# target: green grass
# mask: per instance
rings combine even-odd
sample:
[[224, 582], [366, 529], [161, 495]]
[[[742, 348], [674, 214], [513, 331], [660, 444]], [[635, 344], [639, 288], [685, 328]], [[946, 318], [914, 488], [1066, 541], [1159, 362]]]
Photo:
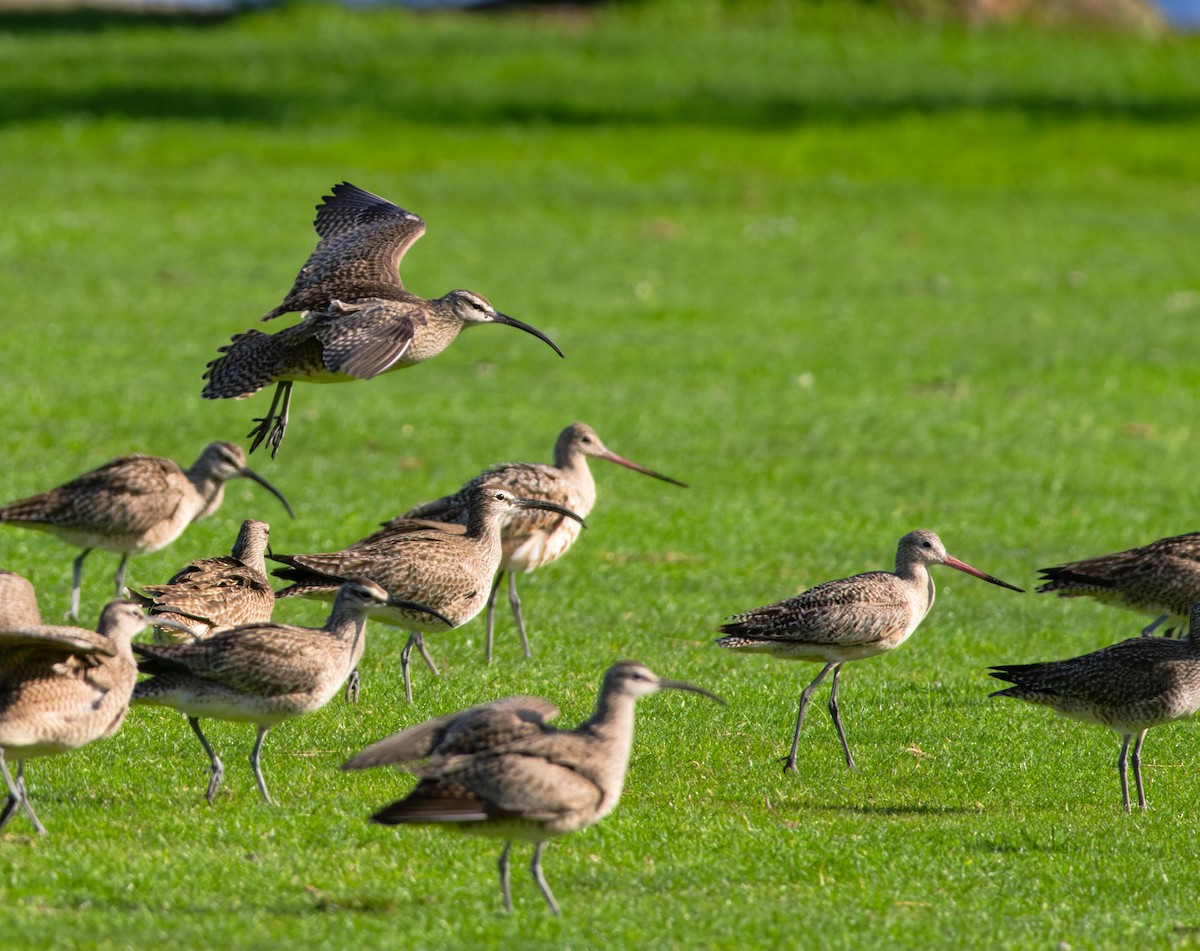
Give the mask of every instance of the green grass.
[[[357, 386], [300, 388], [280, 458], [252, 460], [298, 507], [294, 523], [255, 485], [234, 483], [223, 509], [165, 551], [133, 560], [132, 580], [158, 581], [189, 559], [227, 549], [242, 517], [269, 518], [278, 552], [340, 547], [411, 504], [449, 490], [492, 461], [548, 459], [554, 435], [574, 417], [590, 422], [614, 450], [693, 484], [686, 492], [599, 464], [600, 502], [570, 556], [521, 581], [536, 656], [525, 664], [503, 613], [497, 664], [482, 663], [482, 621], [433, 643], [446, 676], [416, 671], [416, 704], [398, 700], [398, 633], [371, 627], [362, 695], [269, 735], [264, 770], [280, 805], [261, 804], [246, 765], [252, 729], [213, 725], [228, 774], [214, 809], [203, 804], [204, 757], [180, 717], [135, 709], [116, 738], [28, 768], [32, 796], [51, 835], [37, 840], [19, 815], [0, 840], [0, 931], [7, 947], [617, 947], [1177, 947], [1197, 944], [1194, 725], [1153, 731], [1144, 752], [1150, 812], [1121, 813], [1112, 734], [988, 697], [988, 664], [1071, 656], [1136, 633], [1144, 620], [1101, 607], [1012, 594], [942, 570], [939, 601], [915, 638], [892, 656], [846, 668], [841, 709], [862, 773], [846, 771], [820, 695], [801, 739], [799, 775], [780, 775], [800, 687], [817, 668], [725, 654], [710, 643], [721, 618], [830, 578], [890, 564], [897, 538], [916, 526], [937, 530], [955, 555], [1025, 587], [1038, 567], [1192, 530], [1200, 384], [1196, 223], [1200, 209], [1200, 49], [1195, 38], [1146, 39], [1099, 32], [983, 30], [904, 22], [871, 7], [640, 3], [575, 14], [431, 16], [299, 6], [214, 23], [177, 25], [104, 17], [0, 19], [0, 174], [7, 186], [0, 249], [5, 416], [0, 499], [36, 493], [120, 453], [143, 450], [190, 462], [208, 440], [240, 437], [268, 400], [201, 402], [199, 374], [218, 346], [277, 303], [312, 244], [311, 206], [344, 178], [420, 212], [429, 230], [404, 263], [407, 286], [430, 296], [465, 285], [553, 336], [568, 358], [500, 327], [472, 331], [430, 365]], [[552, 698], [568, 725], [588, 715], [604, 667], [624, 656], [722, 693], [727, 709], [675, 693], [643, 700], [625, 798], [607, 821], [549, 846], [544, 865], [566, 916], [551, 918], [516, 855], [513, 916], [500, 913], [495, 842], [367, 825], [365, 816], [409, 786], [389, 773], [342, 774], [337, 764], [372, 740], [431, 715], [524, 691]], [[0, 563], [35, 580], [47, 618], [66, 610], [72, 549], [49, 537], [5, 529]], [[109, 597], [115, 556], [94, 553], [84, 575], [89, 616]], [[319, 623], [320, 606], [285, 603], [282, 619]]]

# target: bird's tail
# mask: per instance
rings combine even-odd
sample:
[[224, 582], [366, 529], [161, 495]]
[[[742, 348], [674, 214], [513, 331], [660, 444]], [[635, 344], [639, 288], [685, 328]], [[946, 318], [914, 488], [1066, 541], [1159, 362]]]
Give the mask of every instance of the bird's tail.
[[220, 348], [221, 356], [208, 363], [203, 379], [207, 381], [202, 392], [205, 399], [244, 398], [252, 395], [275, 380], [282, 369], [283, 348], [275, 337], [250, 328], [245, 332], [233, 336], [230, 344]]

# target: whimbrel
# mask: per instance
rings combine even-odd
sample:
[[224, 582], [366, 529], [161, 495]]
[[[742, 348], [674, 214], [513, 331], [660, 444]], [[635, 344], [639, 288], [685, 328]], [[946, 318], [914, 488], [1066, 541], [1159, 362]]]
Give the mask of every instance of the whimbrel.
[[[460, 526], [442, 526], [425, 520], [400, 521], [365, 538], [342, 551], [322, 554], [272, 555], [268, 557], [289, 567], [274, 570], [273, 574], [293, 583], [277, 593], [277, 598], [299, 596], [327, 600], [344, 580], [355, 578], [373, 580], [394, 596], [426, 605], [446, 616], [455, 628], [472, 619], [483, 608], [502, 555], [499, 526], [507, 514], [529, 508], [552, 512], [583, 523], [582, 518], [563, 506], [549, 501], [517, 497], [502, 484], [486, 483], [472, 488], [469, 494], [469, 517], [465, 533]], [[388, 607], [371, 611], [378, 621], [413, 632], [400, 657], [406, 697], [411, 700], [410, 656], [414, 646], [419, 648], [433, 673], [438, 672], [424, 648], [422, 633], [444, 629], [427, 617]]]
[[1061, 715], [1078, 720], [1105, 725], [1121, 734], [1123, 740], [1118, 765], [1124, 809], [1131, 812], [1127, 773], [1127, 759], [1132, 762], [1139, 807], [1145, 811], [1146, 803], [1140, 767], [1140, 753], [1147, 729], [1194, 714], [1200, 707], [1200, 603], [1191, 608], [1189, 634], [1183, 640], [1135, 637], [1085, 655], [1060, 661], [992, 667], [991, 676], [1015, 685], [995, 692], [990, 696], [1006, 696], [1049, 707]]
[[418, 784], [407, 796], [372, 815], [372, 821], [384, 824], [451, 824], [460, 831], [506, 839], [498, 864], [505, 910], [512, 912], [507, 859], [514, 839], [535, 842], [531, 872], [552, 912], [560, 912], [541, 869], [541, 854], [546, 840], [595, 824], [615, 808], [622, 792], [633, 736], [635, 699], [664, 688], [691, 691], [724, 703], [718, 696], [691, 684], [660, 678], [642, 664], [627, 661], [614, 664], [606, 672], [592, 717], [573, 730], [557, 729], [546, 724], [559, 713], [555, 705], [536, 697], [512, 697], [427, 721], [371, 745], [342, 766], [349, 771], [394, 763], [420, 778]]
[[221, 505], [226, 481], [244, 476], [263, 486], [278, 498], [291, 516], [291, 506], [277, 488], [247, 467], [244, 451], [234, 443], [215, 442], [208, 445], [193, 465], [185, 470], [169, 459], [141, 454], [123, 456], [51, 490], [0, 507], [0, 522], [38, 529], [55, 535], [84, 550], [74, 559], [70, 617], [77, 620], [83, 560], [94, 547], [122, 554], [116, 574], [116, 595], [122, 594], [126, 566], [130, 555], [157, 551], [175, 540], [189, 524], [214, 512]]
[[247, 398], [273, 382], [278, 385], [269, 409], [252, 431], [251, 452], [266, 438], [274, 456], [286, 430], [293, 382], [329, 383], [371, 379], [383, 373], [420, 363], [442, 353], [465, 327], [488, 323], [507, 324], [538, 337], [562, 357], [562, 352], [548, 336], [527, 324], [497, 311], [482, 295], [458, 289], [438, 298], [426, 300], [404, 289], [397, 270], [404, 253], [425, 232], [424, 220], [385, 199], [348, 183], [341, 183], [318, 205], [314, 226], [321, 239], [299, 273], [284, 302], [264, 316], [263, 321], [294, 311], [303, 314], [301, 322], [271, 335], [252, 329], [237, 335], [207, 367], [203, 398]]
[[267, 576], [264, 556], [269, 540], [269, 524], [247, 519], [242, 524], [230, 555], [196, 560], [177, 572], [166, 584], [141, 586], [135, 595], [152, 616], [169, 618], [184, 626], [184, 633], [167, 627], [156, 629], [156, 642], [203, 639], [216, 631], [247, 624], [263, 623], [270, 620], [275, 601], [274, 593]]
[[894, 572], [874, 571], [820, 584], [796, 596], [733, 616], [720, 630], [728, 636], [717, 639], [716, 644], [739, 651], [765, 653], [782, 659], [821, 662], [825, 665], [801, 693], [795, 731], [785, 770], [795, 772], [799, 738], [806, 708], [813, 690], [832, 671], [833, 677], [828, 708], [850, 769], [857, 769], [849, 749], [839, 715], [837, 692], [840, 669], [844, 663], [878, 655], [899, 646], [914, 632], [933, 604], [935, 589], [929, 566], [942, 564], [1011, 590], [1022, 591], [949, 555], [935, 533], [919, 529], [907, 534], [899, 541]]
[[[608, 449], [589, 425], [576, 421], [559, 432], [554, 448], [554, 464], [508, 463], [489, 468], [449, 496], [416, 506], [389, 524], [414, 517], [461, 524], [467, 523], [467, 498], [472, 488], [485, 482], [502, 484], [516, 496], [557, 502], [586, 519], [596, 502], [596, 486], [587, 462], [589, 457], [606, 460], [659, 480], [686, 488], [686, 484], [627, 460]], [[531, 654], [516, 587], [516, 574], [532, 571], [563, 556], [580, 534], [579, 524], [547, 511], [532, 509], [512, 513], [501, 523], [502, 558], [487, 600], [486, 627], [486, 658], [490, 664], [493, 650], [494, 608], [498, 590], [505, 575], [509, 576], [508, 596], [526, 658]]]
[[1089, 597], [1100, 602], [1152, 615], [1157, 618], [1142, 630], [1147, 637], [1168, 619], [1180, 624], [1186, 623], [1192, 605], [1200, 600], [1200, 531], [1161, 539], [1144, 546], [1039, 570], [1044, 583], [1036, 589], [1036, 593], [1054, 593], [1061, 597]]
[[332, 697], [359, 662], [365, 643], [364, 630], [368, 610], [387, 604], [413, 612], [423, 610], [420, 605], [396, 602], [372, 582], [348, 582], [341, 587], [325, 626], [318, 629], [275, 623], [249, 624], [221, 631], [203, 640], [171, 645], [132, 645], [139, 657], [139, 671], [153, 676], [137, 684], [133, 694], [133, 704], [170, 707], [182, 711], [210, 759], [211, 768], [206, 797], [211, 805], [223, 777], [223, 765], [199, 725], [200, 718], [253, 723], [259, 728], [249, 761], [263, 800], [272, 802], [260, 768], [260, 752], [266, 734], [273, 725], [318, 710]]
[[[36, 625], [0, 631], [0, 772], [9, 793], [0, 814], [1, 830], [20, 806], [40, 834], [46, 831], [29, 802], [23, 775], [25, 759], [67, 752], [114, 733], [123, 722], [137, 675], [129, 640], [149, 623], [138, 605], [125, 601], [111, 601], [103, 610], [97, 632], [74, 627]], [[6, 757], [17, 760], [15, 779], [7, 768]]]

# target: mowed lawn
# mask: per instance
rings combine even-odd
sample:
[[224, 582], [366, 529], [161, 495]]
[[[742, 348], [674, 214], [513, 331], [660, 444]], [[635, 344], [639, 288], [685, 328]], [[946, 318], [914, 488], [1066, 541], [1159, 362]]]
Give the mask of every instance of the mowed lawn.
[[[1200, 409], [1200, 40], [1094, 31], [982, 29], [910, 22], [875, 7], [646, 3], [566, 12], [430, 16], [297, 5], [220, 22], [129, 21], [104, 16], [0, 18], [0, 300], [4, 300], [0, 500], [34, 494], [127, 451], [191, 462], [211, 439], [240, 439], [270, 400], [202, 402], [200, 375], [217, 348], [279, 302], [313, 244], [312, 209], [333, 183], [348, 179], [424, 216], [429, 230], [403, 262], [406, 286], [429, 297], [466, 286], [556, 339], [567, 358], [509, 327], [474, 328], [432, 363], [362, 384], [296, 388], [291, 426], [277, 460], [257, 452], [250, 463], [292, 499], [295, 521], [248, 480], [231, 484], [223, 509], [163, 551], [132, 560], [131, 581], [160, 582], [190, 559], [227, 551], [242, 518], [269, 519], [275, 552], [333, 550], [501, 460], [548, 461], [556, 433], [574, 418], [590, 422], [614, 451], [691, 484], [683, 490], [598, 462], [599, 503], [570, 555], [520, 582], [535, 656], [523, 662], [507, 607], [500, 607], [497, 662], [484, 664], [482, 618], [431, 643], [443, 676], [415, 667], [415, 703], [404, 703], [398, 672], [404, 633], [371, 624], [360, 699], [272, 730], [262, 759], [277, 805], [261, 803], [247, 764], [252, 727], [211, 725], [227, 776], [214, 807], [203, 802], [208, 764], [181, 716], [136, 708], [117, 737], [27, 768], [31, 796], [50, 834], [39, 839], [19, 814], [0, 837], [0, 942], [6, 947], [899, 947], [1014, 948], [1185, 947], [1200, 942], [1196, 824], [1200, 729], [1188, 722], [1152, 731], [1143, 754], [1150, 811], [1126, 817], [1119, 802], [1116, 734], [988, 696], [987, 665], [1072, 656], [1136, 634], [1147, 619], [1092, 604], [1020, 595], [938, 568], [939, 600], [915, 637], [893, 655], [845, 668], [839, 700], [860, 773], [847, 771], [819, 691], [801, 737], [798, 775], [781, 774], [801, 689], [818, 668], [730, 654], [712, 645], [722, 618], [838, 576], [892, 565], [897, 538], [913, 528], [935, 529], [955, 556], [1030, 590], [1040, 567], [1194, 530]], [[548, 846], [543, 864], [565, 915], [553, 918], [527, 874], [528, 848], [514, 852], [514, 914], [503, 914], [495, 866], [501, 843], [365, 821], [412, 782], [389, 772], [342, 773], [337, 766], [371, 741], [426, 718], [509, 694], [536, 693], [557, 703], [568, 726], [588, 716], [605, 667], [624, 657], [723, 694], [727, 708], [680, 692], [643, 699], [624, 799], [604, 823]], [[34, 580], [47, 619], [66, 611], [73, 549], [48, 535], [0, 528], [0, 564]], [[85, 616], [111, 598], [116, 555], [94, 552], [85, 566]], [[319, 625], [321, 605], [287, 601], [278, 619]]]

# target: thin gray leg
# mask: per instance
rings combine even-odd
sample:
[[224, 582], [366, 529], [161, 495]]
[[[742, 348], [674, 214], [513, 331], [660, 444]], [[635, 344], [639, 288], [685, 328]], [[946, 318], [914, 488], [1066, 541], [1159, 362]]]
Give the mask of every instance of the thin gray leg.
[[1133, 769], [1139, 808], [1143, 811], [1147, 809], [1140, 769], [1140, 752], [1147, 730], [1142, 730], [1137, 736], [1130, 758]]
[[497, 593], [505, 572], [501, 570], [496, 573], [486, 604], [486, 624], [485, 657], [488, 664], [492, 663], [493, 655], [494, 633], [494, 610]]
[[436, 663], [432, 657], [423, 639], [423, 634], [419, 632], [416, 635], [416, 646], [420, 652], [430, 672], [435, 676], [440, 676], [440, 671]]
[[410, 657], [412, 650], [416, 643], [418, 634], [413, 632], [402, 651], [401, 656], [402, 673], [405, 691], [406, 700], [411, 703], [412, 699], [411, 677], [410, 666]]
[[198, 717], [188, 717], [188, 723], [199, 740], [210, 759], [210, 778], [206, 792], [206, 799], [211, 806], [223, 777], [223, 765], [200, 727]]
[[837, 702], [837, 693], [841, 664], [837, 664], [834, 670], [828, 707], [835, 729], [843, 747], [848, 767], [857, 772], [858, 768], [855, 764], [847, 743], [844, 731], [839, 716], [839, 708]]
[[347, 702], [356, 703], [358, 698], [360, 683], [360, 677], [357, 667], [351, 671], [347, 681], [345, 691], [345, 698]]
[[839, 664], [835, 662], [829, 662], [801, 693], [795, 730], [790, 752], [785, 761], [785, 771], [797, 772], [796, 762], [799, 738], [805, 712], [812, 692], [828, 673]]
[[1142, 629], [1142, 636], [1147, 637], [1151, 636], [1155, 630], [1167, 620], [1171, 616], [1168, 614], [1164, 614]]
[[1132, 734], [1124, 734], [1122, 747], [1118, 762], [1118, 765], [1121, 787], [1124, 808], [1127, 813], [1131, 812], [1127, 776], [1127, 754], [1132, 738]]
[[73, 577], [70, 608], [67, 618], [76, 622], [79, 617], [79, 606], [81, 590], [82, 571], [83, 561], [92, 549], [87, 547], [73, 561]]
[[513, 840], [507, 840], [500, 855], [498, 864], [503, 901], [506, 912], [511, 913], [512, 909], [509, 869], [509, 855]]
[[17, 771], [15, 782], [9, 771], [3, 756], [3, 752], [0, 748], [0, 771], [9, 790], [10, 796], [0, 817], [0, 830], [6, 825], [19, 804], [30, 820], [38, 834], [45, 835], [47, 831], [36, 815], [28, 798], [23, 775], [24, 760], [18, 760]]
[[524, 656], [527, 660], [531, 657], [531, 653], [528, 639], [521, 612], [521, 602], [517, 592], [516, 581], [516, 573], [509, 571], [509, 602], [513, 612], [523, 649]]
[[540, 840], [535, 847], [530, 868], [532, 874], [550, 908], [555, 915], [560, 915], [560, 910], [545, 879], [541, 866], [541, 855], [545, 842]]
[[260, 765], [260, 754], [265, 736], [270, 726], [260, 726], [249, 759], [259, 790], [264, 800], [273, 806], [273, 802], [268, 792]]
[[271, 447], [271, 455], [274, 459], [282, 440], [289, 420], [290, 402], [292, 391], [292, 381], [285, 381], [279, 385], [283, 390], [283, 399], [282, 408], [269, 435], [268, 440]]
[[129, 558], [129, 553], [123, 553], [115, 577], [115, 588], [116, 592], [115, 597], [119, 599], [125, 597], [124, 585], [127, 566]]

